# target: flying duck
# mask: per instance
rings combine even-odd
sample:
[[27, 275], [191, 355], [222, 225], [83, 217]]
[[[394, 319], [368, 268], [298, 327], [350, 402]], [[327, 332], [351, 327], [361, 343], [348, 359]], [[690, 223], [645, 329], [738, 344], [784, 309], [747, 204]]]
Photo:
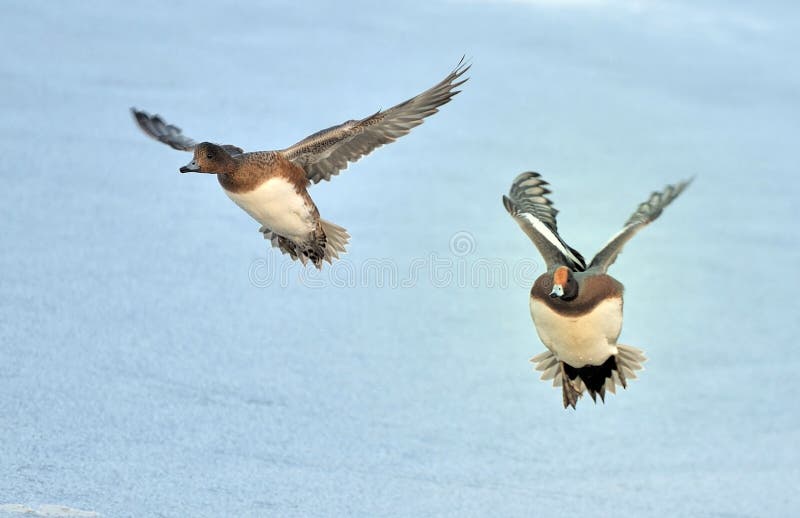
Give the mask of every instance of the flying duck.
[[548, 185], [537, 172], [524, 172], [515, 179], [507, 196], [502, 197], [506, 209], [532, 241], [545, 261], [548, 270], [536, 279], [530, 293], [530, 312], [539, 337], [548, 350], [531, 358], [543, 380], [553, 380], [553, 385], [562, 387], [564, 408], [574, 407], [585, 390], [596, 403], [597, 394], [604, 401], [606, 390], [614, 394], [616, 385], [627, 388], [627, 380], [636, 378], [635, 372], [646, 359], [641, 349], [617, 343], [623, 320], [623, 285], [607, 273], [626, 243], [640, 230], [659, 217], [661, 213], [689, 184], [691, 180], [667, 186], [660, 192], [654, 192], [641, 204], [617, 234], [599, 251], [588, 265], [581, 254], [567, 244], [558, 234], [556, 218], [557, 211], [548, 197]]
[[385, 111], [379, 111], [363, 119], [351, 120], [315, 133], [286, 149], [273, 151], [245, 152], [237, 146], [195, 141], [183, 135], [181, 129], [164, 121], [160, 116], [131, 108], [136, 123], [147, 135], [178, 150], [193, 152], [193, 160], [179, 169], [181, 173], [195, 172], [215, 174], [225, 194], [261, 225], [260, 232], [277, 248], [305, 265], [309, 261], [320, 270], [324, 261], [331, 262], [344, 252], [350, 236], [345, 229], [321, 218], [317, 207], [307, 191], [308, 186], [328, 179], [377, 148], [407, 134], [460, 92], [455, 89], [468, 79], [458, 79], [470, 68], [463, 59], [444, 80], [422, 93]]

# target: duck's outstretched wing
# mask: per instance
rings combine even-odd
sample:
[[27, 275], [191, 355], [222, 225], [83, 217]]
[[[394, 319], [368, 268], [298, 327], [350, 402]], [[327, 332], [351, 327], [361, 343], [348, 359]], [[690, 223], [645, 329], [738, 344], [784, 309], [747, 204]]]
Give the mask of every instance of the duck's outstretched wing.
[[604, 273], [613, 264], [627, 242], [640, 230], [659, 217], [663, 210], [667, 206], [691, 183], [692, 179], [672, 185], [668, 185], [660, 192], [653, 192], [647, 201], [640, 204], [637, 209], [625, 224], [622, 230], [612, 237], [609, 241], [593, 258], [589, 268], [598, 268]]
[[503, 203], [506, 209], [532, 241], [544, 259], [548, 270], [556, 266], [565, 265], [574, 271], [583, 271], [587, 268], [585, 261], [581, 254], [566, 244], [558, 234], [556, 216], [558, 212], [547, 197], [550, 192], [547, 188], [547, 183], [535, 172], [526, 172], [519, 175], [512, 184], [508, 196], [503, 196]]
[[[134, 108], [130, 109], [138, 126], [149, 136], [177, 150], [186, 151], [193, 151], [197, 143], [192, 139], [184, 135], [181, 129], [173, 125], [167, 123], [158, 115], [151, 115], [144, 111]], [[242, 154], [243, 150], [237, 146], [229, 145], [222, 145], [223, 149], [232, 155]]]
[[387, 110], [378, 112], [361, 120], [351, 120], [316, 133], [282, 151], [285, 157], [305, 170], [308, 179], [313, 183], [328, 180], [345, 168], [382, 145], [392, 142], [423, 122], [424, 118], [436, 113], [439, 107], [449, 102], [460, 90], [454, 90], [468, 79], [457, 80], [470, 68], [462, 58], [456, 68], [441, 82], [417, 96]]

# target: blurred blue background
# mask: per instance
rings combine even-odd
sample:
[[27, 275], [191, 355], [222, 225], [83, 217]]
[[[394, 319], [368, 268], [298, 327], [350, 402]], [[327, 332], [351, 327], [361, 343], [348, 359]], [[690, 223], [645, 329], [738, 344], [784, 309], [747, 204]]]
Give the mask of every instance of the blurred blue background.
[[[789, 516], [800, 505], [800, 419], [797, 413], [798, 259], [797, 158], [800, 129], [800, 8], [794, 2], [661, 2], [608, 0], [373, 2], [170, 2], [57, 2], [5, 1], [0, 26], [0, 236], [0, 504], [63, 505], [108, 517], [331, 516]], [[535, 249], [504, 211], [499, 198], [521, 170], [539, 170], [552, 185], [564, 239], [590, 257], [651, 191], [696, 174], [696, 181], [656, 222], [632, 240], [610, 272], [626, 285], [626, 319], [620, 342], [643, 348], [650, 359], [639, 381], [596, 407], [585, 397], [574, 412], [561, 408], [561, 392], [538, 380], [527, 359], [542, 350], [527, 309], [530, 275], [497, 281], [457, 277], [483, 263], [541, 265]], [[464, 53], [474, 64], [462, 93], [419, 128], [311, 191], [324, 217], [349, 229], [353, 239], [340, 272], [357, 272], [350, 286], [300, 268], [263, 242], [256, 223], [227, 199], [211, 176], [177, 174], [190, 157], [148, 139], [132, 124], [130, 105], [161, 114], [194, 138], [236, 144], [248, 150], [281, 149], [317, 130], [394, 105], [428, 88], [447, 74]], [[444, 260], [452, 280], [406, 274], [420, 260]], [[406, 284], [357, 273], [376, 263], [390, 266]]]

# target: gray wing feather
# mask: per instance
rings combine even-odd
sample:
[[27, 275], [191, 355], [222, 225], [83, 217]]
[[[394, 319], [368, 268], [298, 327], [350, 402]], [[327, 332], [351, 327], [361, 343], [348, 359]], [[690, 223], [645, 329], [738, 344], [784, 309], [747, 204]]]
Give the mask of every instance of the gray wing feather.
[[[178, 127], [167, 123], [158, 115], [151, 115], [144, 111], [131, 108], [131, 111], [138, 126], [149, 136], [177, 150], [186, 151], [193, 151], [197, 143], [192, 139], [183, 135], [182, 130]], [[232, 155], [242, 154], [243, 150], [237, 146], [229, 145], [222, 145], [223, 149]]]
[[666, 207], [683, 192], [686, 187], [691, 183], [692, 179], [672, 185], [668, 185], [660, 192], [653, 192], [646, 202], [641, 203], [625, 224], [623, 228], [597, 253], [590, 264], [590, 268], [598, 268], [605, 272], [613, 264], [627, 242], [640, 230], [658, 218]]
[[196, 144], [195, 141], [183, 135], [181, 129], [173, 125], [166, 123], [159, 115], [151, 115], [135, 108], [130, 109], [139, 127], [149, 136], [159, 141], [168, 145], [174, 149], [184, 151], [193, 151]]
[[437, 112], [439, 107], [449, 102], [460, 90], [454, 90], [468, 79], [457, 81], [470, 67], [462, 58], [456, 68], [441, 82], [419, 95], [385, 111], [379, 111], [372, 115], [360, 120], [350, 120], [344, 123], [318, 132], [282, 151], [285, 157], [304, 169], [309, 180], [314, 183], [329, 179], [347, 167], [348, 163], [357, 161], [377, 148], [407, 134], [415, 127], [423, 123], [423, 119]]
[[509, 197], [515, 201], [523, 212], [527, 212], [532, 214], [550, 228], [553, 232], [557, 233], [557, 224], [556, 217], [559, 211], [554, 207], [551, 200], [545, 196], [551, 193], [548, 187], [549, 184], [541, 178], [540, 174], [535, 172], [524, 172], [517, 176], [513, 182], [509, 192]]
[[561, 265], [566, 265], [574, 271], [583, 271], [587, 268], [585, 261], [581, 254], [566, 244], [558, 234], [556, 216], [558, 212], [553, 206], [551, 201], [546, 195], [550, 193], [546, 183], [537, 172], [526, 172], [519, 175], [512, 184], [508, 196], [503, 196], [503, 204], [509, 214], [513, 217], [535, 245], [544, 259], [548, 269]]

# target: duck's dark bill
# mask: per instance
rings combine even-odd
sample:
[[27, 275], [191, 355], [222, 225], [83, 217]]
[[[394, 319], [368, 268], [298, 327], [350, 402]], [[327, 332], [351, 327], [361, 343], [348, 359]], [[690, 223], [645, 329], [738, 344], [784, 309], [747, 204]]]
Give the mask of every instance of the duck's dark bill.
[[182, 173], [193, 172], [197, 172], [201, 169], [200, 168], [197, 164], [194, 160], [188, 164], [187, 165], [180, 168], [179, 171]]

